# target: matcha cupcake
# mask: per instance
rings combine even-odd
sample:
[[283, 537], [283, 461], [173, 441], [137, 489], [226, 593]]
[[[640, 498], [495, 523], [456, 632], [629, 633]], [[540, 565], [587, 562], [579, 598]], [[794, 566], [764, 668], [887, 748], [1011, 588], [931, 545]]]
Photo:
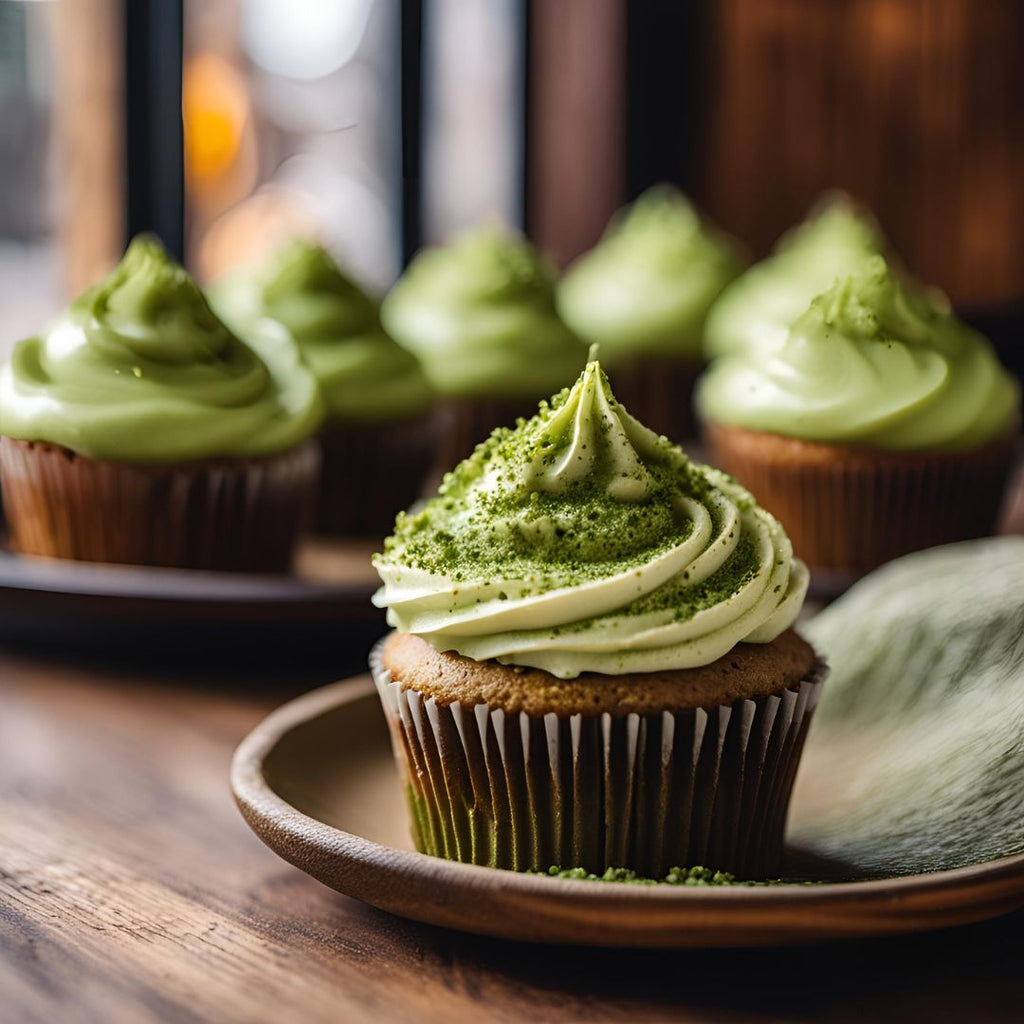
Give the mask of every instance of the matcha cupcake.
[[499, 429], [445, 479], [438, 496], [417, 512], [403, 515], [375, 563], [384, 584], [374, 599], [396, 629], [370, 657], [409, 800], [414, 838], [422, 852], [495, 867], [541, 870], [555, 863], [598, 872], [621, 866], [657, 878], [674, 864], [698, 863], [756, 878], [778, 870], [789, 793], [824, 669], [811, 648], [792, 631], [809, 579], [781, 527], [743, 488], [716, 470], [691, 463], [682, 450], [640, 424], [616, 401], [597, 362], [590, 362], [573, 388], [564, 390], [515, 430]]
[[324, 413], [316, 383], [287, 347], [265, 360], [230, 332], [213, 313], [190, 276], [168, 257], [155, 238], [135, 238], [118, 267], [103, 281], [86, 291], [45, 333], [20, 342], [0, 374], [0, 478], [12, 544], [22, 553], [95, 561], [241, 571], [286, 571], [297, 537], [310, 512], [319, 460], [317, 446], [310, 440]]
[[711, 358], [746, 350], [771, 351], [781, 346], [792, 323], [806, 310], [812, 299], [831, 286], [837, 278], [849, 275], [867, 256], [883, 253], [886, 242], [873, 218], [841, 192], [832, 192], [822, 197], [806, 221], [786, 233], [777, 243], [770, 257], [754, 265], [723, 290], [708, 315], [704, 336], [705, 354]]
[[448, 246], [421, 251], [384, 301], [381, 319], [392, 337], [419, 357], [427, 375], [444, 402], [446, 440], [440, 464], [446, 468], [465, 457], [491, 430], [532, 413], [538, 394], [550, 393], [579, 372], [586, 359], [586, 348], [561, 320], [554, 307], [554, 270], [523, 237], [496, 225], [487, 225], [458, 236]]
[[314, 525], [321, 533], [383, 536], [397, 511], [416, 499], [435, 455], [436, 433], [431, 412], [435, 396], [415, 356], [389, 338], [380, 325], [378, 304], [347, 276], [320, 245], [297, 239], [259, 267], [239, 271], [211, 289], [211, 301], [228, 323], [259, 348], [278, 326], [284, 328], [319, 385], [328, 414], [319, 435], [323, 456]]
[[642, 410], [645, 424], [673, 439], [694, 433], [691, 402], [694, 379], [703, 363], [702, 338], [705, 318], [715, 298], [743, 267], [735, 246], [721, 234], [703, 223], [685, 196], [665, 185], [650, 190], [615, 218], [597, 246], [570, 265], [558, 288], [558, 309], [569, 326], [586, 342], [599, 343], [602, 363], [615, 373], [617, 394], [628, 407]]
[[798, 554], [813, 567], [854, 576], [912, 550], [988, 534], [993, 529], [1011, 463], [1020, 407], [1019, 388], [998, 362], [988, 341], [956, 318], [942, 296], [899, 281], [882, 256], [874, 256], [812, 301], [777, 350], [752, 348], [714, 362], [699, 387], [698, 401], [715, 461], [751, 489], [786, 526]]

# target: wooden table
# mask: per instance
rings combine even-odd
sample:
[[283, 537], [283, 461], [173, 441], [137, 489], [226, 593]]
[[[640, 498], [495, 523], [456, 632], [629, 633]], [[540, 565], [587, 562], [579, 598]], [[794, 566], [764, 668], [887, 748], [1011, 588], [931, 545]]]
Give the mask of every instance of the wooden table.
[[275, 857], [248, 831], [233, 805], [227, 782], [228, 761], [235, 744], [269, 709], [305, 688], [330, 681], [331, 673], [221, 674], [130, 668], [122, 664], [65, 664], [10, 650], [0, 654], [0, 1022], [245, 1021], [560, 1021], [930, 1021], [1017, 1022], [1024, 1019], [1024, 914], [965, 929], [896, 940], [854, 942], [813, 948], [726, 952], [623, 952], [532, 947], [452, 933], [400, 920], [333, 893]]

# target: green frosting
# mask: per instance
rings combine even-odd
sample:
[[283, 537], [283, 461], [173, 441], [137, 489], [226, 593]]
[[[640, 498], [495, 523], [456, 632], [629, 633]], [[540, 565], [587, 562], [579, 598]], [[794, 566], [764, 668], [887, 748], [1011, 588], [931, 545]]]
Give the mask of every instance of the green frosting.
[[615, 399], [597, 362], [590, 362], [573, 388], [564, 390], [515, 430], [499, 429], [444, 480], [439, 496], [414, 513], [398, 517], [394, 534], [374, 561], [384, 585], [375, 597], [394, 627], [419, 635], [441, 650], [454, 650], [473, 658], [536, 667], [566, 679], [585, 671], [612, 673], [684, 668], [711, 663], [741, 641], [768, 643], [794, 622], [807, 587], [807, 574], [778, 523], [730, 477], [691, 462], [681, 449], [641, 425]]
[[715, 362], [699, 386], [698, 405], [705, 419], [812, 441], [863, 444], [893, 450], [958, 449], [974, 447], [1008, 434], [1018, 417], [1020, 392], [1012, 377], [1000, 365], [987, 341], [952, 315], [943, 296], [901, 284], [881, 256], [872, 257], [817, 298], [794, 323], [783, 346], [773, 353], [751, 349]]
[[344, 273], [321, 245], [296, 239], [261, 266], [234, 274], [211, 290], [211, 302], [230, 324], [256, 345], [269, 333], [268, 321], [284, 327], [297, 346], [302, 358], [318, 381], [331, 419], [365, 421], [391, 420], [419, 415], [431, 406], [434, 394], [415, 356], [389, 338], [380, 325], [378, 304]]
[[709, 307], [719, 293], [743, 268], [735, 248], [724, 236], [705, 227], [687, 198], [665, 185], [647, 192], [613, 222], [598, 245], [571, 265], [558, 288], [558, 308], [568, 324], [586, 341], [599, 343], [602, 360], [609, 366], [639, 356], [663, 357], [693, 363], [700, 362], [702, 329]]
[[840, 193], [827, 195], [810, 218], [783, 236], [777, 244], [771, 257], [756, 264], [726, 288], [712, 307], [706, 322], [704, 341], [706, 355], [714, 357], [748, 349], [771, 350], [781, 346], [793, 321], [804, 312], [813, 298], [831, 286], [837, 278], [851, 273], [866, 257], [883, 251], [885, 240], [873, 218]]
[[382, 305], [382, 321], [393, 337], [419, 357], [434, 387], [444, 396], [472, 398], [534, 398], [538, 394], [550, 393], [577, 374], [586, 360], [586, 348], [561, 320], [554, 306], [554, 271], [524, 238], [495, 226], [486, 226], [459, 236], [448, 246], [419, 253]]
[[264, 359], [238, 338], [215, 316], [193, 279], [170, 258], [155, 239], [141, 235], [132, 242], [119, 266], [105, 279], [82, 294], [46, 333], [19, 342], [0, 376], [0, 433], [14, 438], [55, 443], [97, 459], [132, 462], [182, 461], [215, 457], [248, 457], [272, 454], [297, 445], [315, 432], [323, 416], [323, 405], [315, 381], [289, 350], [270, 346]]

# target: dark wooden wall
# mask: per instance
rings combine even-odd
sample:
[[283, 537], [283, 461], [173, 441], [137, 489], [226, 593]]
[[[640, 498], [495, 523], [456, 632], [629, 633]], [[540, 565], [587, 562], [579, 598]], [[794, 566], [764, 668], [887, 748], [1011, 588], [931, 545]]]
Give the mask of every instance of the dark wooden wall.
[[819, 190], [836, 183], [866, 200], [909, 265], [925, 279], [943, 286], [958, 304], [985, 307], [1024, 299], [1024, 4], [1010, 0], [716, 0], [708, 27], [709, 108], [698, 191], [710, 213], [761, 250], [799, 217]]
[[965, 309], [990, 310], [1024, 304], [1024, 4], [1018, 0], [711, 0], [671, 5], [658, 0], [532, 0], [527, 227], [538, 241], [563, 260], [591, 244], [610, 212], [655, 176], [676, 180], [717, 220], [762, 253], [830, 185], [846, 187], [873, 207], [897, 249], [920, 276], [943, 287]]
[[529, 0], [527, 91], [525, 227], [535, 242], [562, 264], [597, 241], [611, 212], [623, 202], [625, 185], [625, 0]]

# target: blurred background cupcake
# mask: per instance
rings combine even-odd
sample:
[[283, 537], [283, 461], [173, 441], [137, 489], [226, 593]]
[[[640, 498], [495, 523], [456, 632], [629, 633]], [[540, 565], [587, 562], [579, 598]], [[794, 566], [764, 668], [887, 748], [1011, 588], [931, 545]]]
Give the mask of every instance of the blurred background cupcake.
[[666, 184], [649, 190], [614, 218], [598, 245], [571, 264], [558, 287], [558, 309], [567, 323], [585, 341], [599, 344], [602, 364], [615, 372], [617, 393], [626, 406], [635, 410], [651, 428], [676, 440], [693, 435], [692, 386], [703, 362], [702, 337], [707, 310], [725, 286], [739, 273], [743, 266], [736, 244], [702, 221], [686, 197]]
[[779, 239], [769, 256], [749, 269], [724, 289], [708, 315], [704, 342], [706, 355], [711, 358], [747, 349], [772, 350], [782, 345], [793, 321], [804, 312], [813, 298], [831, 286], [837, 278], [850, 274], [868, 255], [884, 252], [887, 243], [872, 215], [842, 192], [830, 192], [821, 197], [805, 221], [790, 230]]
[[[585, 253], [613, 248], [628, 263], [655, 263], [640, 245], [627, 252], [633, 218], [608, 219], [662, 182], [690, 197], [695, 208], [762, 260], [721, 291], [703, 325], [707, 352], [714, 357], [742, 344], [782, 344], [791, 322], [864, 255], [896, 252], [916, 276], [943, 289], [965, 321], [991, 339], [1005, 366], [1024, 376], [1024, 194], [1020, 188], [1024, 123], [1019, 116], [1021, 8], [1010, 0], [979, 4], [953, 0], [939, 21], [918, 14], [903, 0], [866, 0], [817, 6], [798, 17], [790, 0], [734, 0], [692, 5], [511, 3], [410, 5], [399, 18], [386, 3], [304, 5], [300, 15], [283, 3], [169, 0], [159, 33], [132, 6], [109, 0], [77, 4], [7, 3], [0, 68], [6, 116], [0, 130], [0, 332], [3, 354], [116, 264], [130, 236], [151, 229], [205, 283], [295, 237], [317, 237], [373, 295], [385, 293], [422, 248], [444, 246], [474, 224], [509, 223], [560, 268], [586, 267]], [[650, 378], [648, 417], [654, 419], [664, 372]], [[511, 380], [539, 363], [535, 350], [502, 375]], [[446, 402], [505, 401], [478, 391]], [[606, 353], [628, 398], [626, 366]], [[831, 201], [814, 199], [836, 186], [844, 191]], [[511, 422], [516, 397], [497, 422]]]
[[281, 343], [274, 330], [282, 327], [318, 383], [326, 405], [326, 420], [318, 435], [323, 456], [314, 523], [316, 530], [326, 534], [384, 536], [398, 511], [415, 500], [435, 454], [436, 432], [431, 412], [435, 395], [415, 356], [389, 338], [380, 325], [379, 304], [347, 275], [319, 243], [296, 239], [257, 265], [234, 273], [211, 288], [211, 301], [226, 320], [257, 347]]
[[468, 455], [495, 427], [514, 424], [517, 417], [532, 415], [538, 394], [551, 393], [576, 376], [586, 360], [586, 347], [561, 319], [555, 307], [554, 269], [522, 235], [494, 223], [463, 233], [446, 246], [421, 251], [386, 298], [381, 309], [382, 322], [395, 339], [418, 356], [429, 379], [443, 399], [445, 439], [440, 463], [447, 468]]
[[285, 571], [289, 566], [296, 541], [311, 511], [319, 459], [313, 436], [324, 415], [317, 383], [288, 346], [258, 355], [216, 318], [196, 284], [151, 237], [136, 238], [112, 274], [78, 298], [46, 332], [19, 342], [0, 376], [0, 477], [12, 545], [21, 553], [97, 561], [241, 571]]
[[943, 295], [899, 280], [881, 255], [871, 257], [812, 301], [778, 346], [749, 347], [715, 361], [699, 384], [698, 399], [714, 461], [749, 487], [786, 525], [798, 554], [813, 567], [856, 575], [909, 551], [991, 533], [994, 526], [1011, 464], [1020, 416], [1020, 388], [999, 362], [987, 340], [955, 317]]

